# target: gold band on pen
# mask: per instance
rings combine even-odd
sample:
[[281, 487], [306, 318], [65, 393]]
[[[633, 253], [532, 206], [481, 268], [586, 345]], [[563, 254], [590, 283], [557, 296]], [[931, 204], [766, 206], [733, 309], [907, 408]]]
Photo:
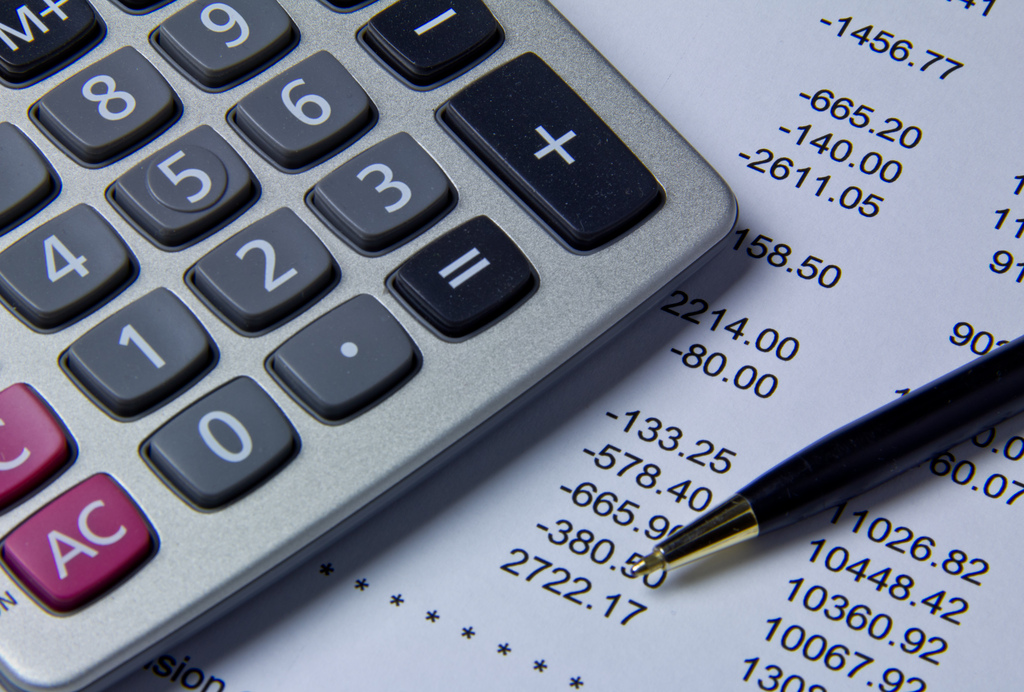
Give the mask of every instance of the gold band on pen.
[[759, 532], [757, 520], [748, 501], [740, 495], [735, 495], [729, 500], [688, 526], [682, 529], [657, 545], [653, 552], [631, 566], [631, 573], [638, 576], [652, 573], [662, 569], [668, 571], [695, 561], [726, 548], [757, 536]]

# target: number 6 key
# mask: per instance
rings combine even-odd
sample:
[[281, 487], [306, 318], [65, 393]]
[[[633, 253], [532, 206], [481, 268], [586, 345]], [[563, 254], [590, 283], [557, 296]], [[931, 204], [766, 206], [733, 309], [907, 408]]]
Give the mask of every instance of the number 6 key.
[[336, 58], [326, 51], [321, 51], [307, 58], [242, 99], [228, 115], [228, 120], [258, 152], [279, 168], [288, 172], [299, 172], [319, 163], [349, 145], [373, 126], [376, 121], [376, 111], [367, 94]]

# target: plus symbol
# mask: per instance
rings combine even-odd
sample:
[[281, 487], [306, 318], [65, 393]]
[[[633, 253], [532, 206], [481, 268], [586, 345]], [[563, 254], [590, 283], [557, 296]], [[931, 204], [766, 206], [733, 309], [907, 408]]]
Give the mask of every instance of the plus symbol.
[[45, 10], [40, 13], [40, 17], [44, 17], [52, 13], [59, 17], [62, 21], [66, 21], [68, 18], [60, 8], [69, 0], [60, 0], [55, 3], [51, 0], [42, 0], [48, 9]]
[[575, 160], [562, 146], [576, 136], [575, 132], [570, 130], [556, 140], [543, 126], [534, 129], [545, 141], [548, 144], [533, 154], [537, 159], [541, 159], [552, 152], [557, 152], [567, 164], [572, 164]]

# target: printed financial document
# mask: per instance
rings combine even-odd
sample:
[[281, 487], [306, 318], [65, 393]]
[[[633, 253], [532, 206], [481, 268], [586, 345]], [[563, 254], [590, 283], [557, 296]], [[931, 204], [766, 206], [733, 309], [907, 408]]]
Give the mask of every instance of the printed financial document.
[[249, 603], [159, 656], [114, 689], [268, 692], [287, 690], [622, 690], [669, 683], [676, 689], [799, 692], [1019, 690], [1018, 664], [1024, 616], [1019, 525], [1024, 512], [1024, 420], [1010, 420], [845, 506], [670, 574], [631, 579], [624, 567], [674, 528], [689, 522], [776, 463], [821, 436], [1024, 332], [1024, 138], [1018, 70], [1024, 58], [1024, 6], [1005, 0], [703, 2], [556, 0], [555, 4], [719, 170], [736, 193], [742, 214], [726, 249], [644, 318], [491, 436]]

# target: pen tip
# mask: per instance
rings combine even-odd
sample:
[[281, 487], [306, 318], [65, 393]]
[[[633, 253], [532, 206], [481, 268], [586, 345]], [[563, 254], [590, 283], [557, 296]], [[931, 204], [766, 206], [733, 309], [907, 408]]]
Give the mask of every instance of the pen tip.
[[666, 563], [663, 555], [660, 549], [631, 564], [629, 568], [630, 574], [635, 577], [644, 576], [666, 568]]

